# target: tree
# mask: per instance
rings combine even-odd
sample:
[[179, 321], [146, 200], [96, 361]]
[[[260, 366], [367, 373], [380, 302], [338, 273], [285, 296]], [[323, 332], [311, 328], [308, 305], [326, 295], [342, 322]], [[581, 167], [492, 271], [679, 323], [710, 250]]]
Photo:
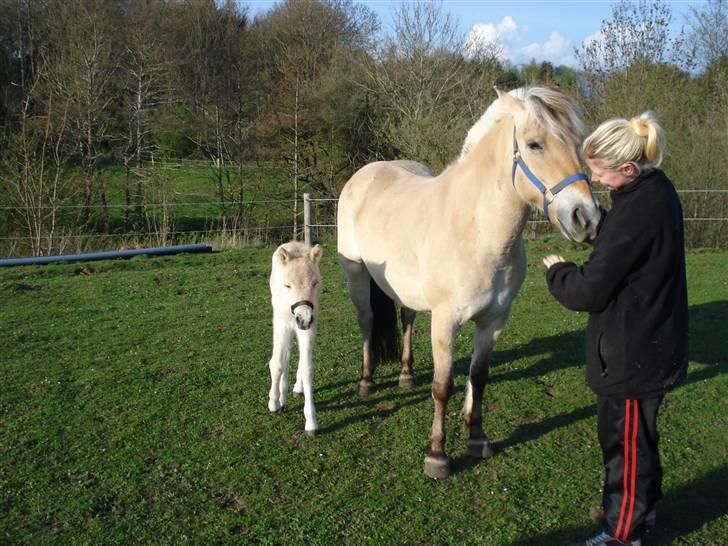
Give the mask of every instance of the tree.
[[368, 91], [378, 98], [384, 113], [383, 122], [379, 128], [380, 138], [389, 144], [400, 156], [425, 162], [435, 169], [441, 169], [453, 158], [468, 128], [482, 114], [488, 97], [492, 96], [492, 86], [499, 72], [496, 49], [485, 49], [466, 56], [465, 38], [460, 32], [453, 16], [443, 10], [441, 3], [416, 1], [399, 5], [395, 10], [393, 34], [385, 37], [365, 66], [368, 78], [364, 83]]
[[120, 90], [117, 84], [119, 63], [118, 52], [123, 50], [116, 22], [122, 17], [114, 4], [100, 0], [60, 0], [50, 4], [52, 16], [51, 35], [53, 46], [49, 51], [48, 75], [49, 93], [57, 94], [63, 102], [70, 105], [68, 115], [72, 137], [78, 145], [84, 179], [83, 200], [80, 219], [82, 224], [89, 223], [91, 207], [96, 194], [103, 208], [104, 226], [108, 232], [109, 222], [105, 189], [102, 180], [98, 176], [98, 162], [107, 145], [108, 129], [114, 114], [113, 108], [119, 103]]
[[689, 36], [692, 43], [696, 46], [698, 59], [703, 69], [722, 58], [728, 57], [728, 3], [723, 0], [707, 0], [707, 3], [700, 4], [700, 6], [690, 6], [688, 17]]
[[633, 2], [626, 0], [619, 0], [612, 8], [612, 19], [603, 21], [597, 37], [582, 44], [575, 52], [591, 95], [598, 95], [606, 81], [613, 75], [635, 65], [645, 67], [656, 64], [670, 63], [686, 71], [693, 65], [694, 51], [689, 47], [682, 29], [675, 38], [670, 38], [670, 26], [673, 18], [670, 4], [644, 0]]
[[351, 59], [357, 57], [368, 42], [376, 22], [371, 11], [348, 0], [289, 0], [279, 5], [258, 22], [257, 32], [265, 46], [264, 58], [267, 75], [267, 86], [271, 99], [266, 116], [262, 118], [268, 127], [269, 141], [281, 149], [293, 187], [294, 211], [294, 237], [298, 229], [298, 199], [303, 182], [322, 192], [335, 195], [338, 175], [350, 164], [340, 146], [342, 129], [351, 125], [352, 117], [349, 102], [357, 91], [351, 85], [350, 71]]
[[[145, 173], [143, 169], [144, 160], [152, 154], [156, 147], [152, 138], [154, 117], [159, 108], [167, 105], [173, 100], [170, 96], [171, 63], [165, 58], [165, 50], [163, 21], [168, 12], [164, 4], [132, 0], [127, 8], [125, 21], [126, 25], [125, 54], [122, 58], [119, 72], [124, 82], [124, 97], [122, 117], [126, 130], [119, 140], [121, 147], [120, 153], [125, 169], [125, 207], [124, 228], [127, 232], [131, 223], [130, 214], [133, 206], [134, 212], [133, 229], [138, 232], [142, 227]], [[133, 191], [130, 179], [133, 173], [135, 180]]]

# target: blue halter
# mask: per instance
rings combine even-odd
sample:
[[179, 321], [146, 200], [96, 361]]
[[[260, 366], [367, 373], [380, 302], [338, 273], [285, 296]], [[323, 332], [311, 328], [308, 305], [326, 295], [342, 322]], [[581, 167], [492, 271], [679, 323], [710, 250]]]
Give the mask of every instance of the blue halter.
[[544, 198], [543, 213], [548, 220], [548, 205], [554, 201], [556, 195], [562, 190], [571, 184], [579, 180], [588, 180], [588, 178], [583, 172], [579, 172], [564, 179], [557, 184], [550, 188], [546, 187], [533, 173], [528, 167], [521, 157], [517, 142], [515, 136], [515, 125], [514, 128], [514, 151], [512, 173], [512, 183], [515, 188], [515, 178], [517, 167], [520, 166], [523, 172], [536, 188], [543, 194]]

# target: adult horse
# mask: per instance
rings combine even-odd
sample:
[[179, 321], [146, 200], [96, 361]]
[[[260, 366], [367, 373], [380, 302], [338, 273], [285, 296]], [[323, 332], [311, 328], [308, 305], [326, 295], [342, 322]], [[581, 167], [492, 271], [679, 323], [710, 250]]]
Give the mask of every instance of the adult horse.
[[445, 453], [444, 416], [453, 385], [453, 339], [460, 326], [470, 319], [476, 323], [463, 418], [469, 428], [468, 451], [471, 456], [486, 457], [493, 453], [482, 427], [482, 400], [494, 343], [506, 323], [511, 304], [525, 277], [526, 259], [522, 235], [530, 205], [541, 209], [569, 240], [581, 241], [594, 237], [600, 214], [585, 175], [579, 172], [577, 148], [584, 134], [576, 105], [560, 91], [543, 87], [530, 87], [506, 93], [496, 90], [498, 97], [468, 133], [460, 157], [436, 177], [424, 165], [411, 161], [372, 162], [355, 173], [342, 190], [338, 208], [338, 253], [363, 336], [363, 359], [360, 395], [367, 395], [373, 387], [372, 377], [377, 360], [395, 355], [378, 355], [378, 348], [394, 348], [390, 342], [396, 334], [396, 316], [383, 330], [375, 303], [383, 296], [400, 304], [404, 342], [399, 383], [403, 387], [413, 387], [411, 337], [415, 311], [431, 311], [431, 341], [434, 364], [432, 387], [434, 416], [430, 437], [430, 450], [425, 459], [425, 473], [435, 479], [449, 476], [449, 460]]

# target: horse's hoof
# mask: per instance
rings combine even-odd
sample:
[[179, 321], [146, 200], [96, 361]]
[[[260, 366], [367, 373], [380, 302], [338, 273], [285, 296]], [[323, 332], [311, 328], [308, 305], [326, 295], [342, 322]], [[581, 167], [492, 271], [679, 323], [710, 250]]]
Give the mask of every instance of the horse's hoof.
[[414, 375], [403, 375], [405, 374], [399, 376], [399, 387], [405, 389], [414, 389], [416, 385]]
[[366, 397], [370, 395], [374, 391], [376, 386], [374, 382], [369, 381], [365, 381], [361, 380], [359, 384], [359, 397]]
[[282, 407], [277, 401], [275, 402], [269, 402], [268, 404], [268, 408], [271, 413], [273, 413], [281, 411]]
[[451, 474], [450, 465], [450, 459], [447, 457], [442, 455], [436, 456], [426, 454], [424, 464], [424, 471], [427, 476], [435, 480], [448, 478]]
[[301, 392], [294, 390], [292, 392], [292, 396], [295, 397], [299, 397], [303, 395], [303, 394], [302, 390]]
[[318, 431], [317, 429], [312, 429], [314, 430], [305, 430], [305, 434], [310, 437], [314, 437], [317, 435]]
[[468, 456], [475, 458], [485, 459], [493, 456], [494, 452], [488, 440], [484, 439], [478, 439], [476, 440], [468, 440]]

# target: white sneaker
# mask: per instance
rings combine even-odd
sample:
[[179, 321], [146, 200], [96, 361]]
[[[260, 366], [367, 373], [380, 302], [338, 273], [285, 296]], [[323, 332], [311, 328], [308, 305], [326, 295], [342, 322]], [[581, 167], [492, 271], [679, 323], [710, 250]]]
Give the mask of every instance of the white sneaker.
[[642, 546], [641, 540], [637, 539], [631, 542], [623, 542], [613, 537], [602, 531], [602, 532], [597, 535], [577, 544], [576, 546]]

